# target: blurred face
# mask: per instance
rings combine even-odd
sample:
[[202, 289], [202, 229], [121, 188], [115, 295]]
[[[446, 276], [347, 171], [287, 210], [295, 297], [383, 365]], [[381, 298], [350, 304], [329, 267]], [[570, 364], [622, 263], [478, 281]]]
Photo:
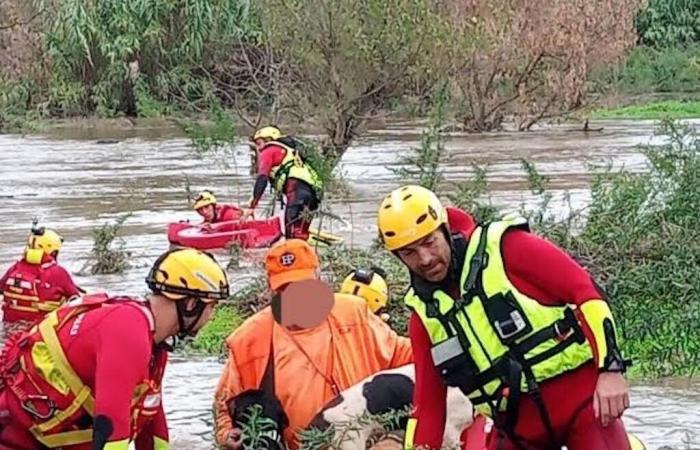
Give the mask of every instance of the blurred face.
[[451, 257], [451, 251], [449, 243], [441, 229], [439, 228], [427, 236], [409, 245], [397, 250], [398, 256], [411, 271], [427, 281], [437, 283], [442, 282], [447, 276], [450, 265]]
[[199, 215], [203, 217], [206, 221], [213, 221], [215, 218], [215, 206], [213, 205], [207, 205], [196, 210]]
[[334, 294], [330, 286], [320, 280], [312, 279], [290, 282], [282, 288], [280, 292], [273, 297], [272, 302], [273, 316], [277, 322], [291, 330], [314, 328], [323, 322], [328, 316], [334, 305]]

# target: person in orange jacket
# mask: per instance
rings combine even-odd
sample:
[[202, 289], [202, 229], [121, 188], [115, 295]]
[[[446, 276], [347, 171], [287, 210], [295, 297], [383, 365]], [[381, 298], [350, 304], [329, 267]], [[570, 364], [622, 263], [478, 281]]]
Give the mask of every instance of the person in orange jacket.
[[[214, 404], [216, 424], [216, 442], [225, 448], [241, 449], [243, 436], [240, 429], [234, 429], [227, 411], [227, 403], [240, 393], [252, 389], [266, 389], [278, 398], [289, 419], [289, 425], [284, 433], [284, 440], [291, 449], [298, 448], [295, 433], [308, 426], [317, 412], [339, 393], [368, 376], [381, 370], [398, 367], [411, 362], [411, 350], [409, 340], [399, 336], [371, 312], [362, 298], [350, 295], [335, 294], [332, 308], [318, 325], [305, 328], [281, 324], [276, 321], [275, 312], [270, 305], [248, 319], [226, 339], [228, 360], [217, 387]], [[266, 267], [269, 285], [274, 294], [282, 296], [281, 308], [310, 308], [307, 312], [317, 311], [317, 298], [302, 298], [300, 304], [286, 305], [285, 291], [319, 277], [319, 260], [314, 250], [304, 240], [290, 239], [272, 248], [266, 256]]]
[[31, 450], [58, 448], [65, 450], [127, 450], [132, 440], [136, 450], [168, 450], [168, 429], [161, 399], [161, 383], [167, 360], [168, 338], [195, 335], [210, 318], [217, 301], [228, 298], [229, 286], [226, 273], [211, 255], [194, 249], [178, 248], [165, 252], [155, 262], [146, 279], [151, 294], [145, 299], [92, 294], [71, 301], [50, 313], [30, 330], [13, 335], [7, 342], [0, 358], [0, 449]]
[[227, 221], [231, 221], [239, 219], [242, 217], [243, 211], [234, 205], [228, 204], [218, 204], [216, 198], [212, 192], [208, 190], [204, 190], [198, 195], [193, 204], [193, 208], [203, 219], [203, 224], [210, 224]]
[[41, 319], [47, 313], [56, 309], [69, 298], [81, 294], [68, 271], [57, 263], [58, 255], [63, 243], [63, 238], [54, 230], [41, 227], [32, 229], [22, 258], [10, 267], [0, 279], [0, 292], [3, 296], [3, 322], [27, 321], [32, 322]]

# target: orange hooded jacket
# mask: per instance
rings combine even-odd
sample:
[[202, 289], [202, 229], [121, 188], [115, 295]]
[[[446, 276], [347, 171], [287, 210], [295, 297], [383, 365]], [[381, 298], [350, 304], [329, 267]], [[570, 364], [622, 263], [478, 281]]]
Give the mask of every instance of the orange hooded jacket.
[[285, 432], [284, 439], [291, 450], [298, 447], [295, 435], [299, 430], [305, 428], [322, 407], [336, 396], [330, 381], [341, 391], [350, 387], [368, 376], [381, 370], [398, 367], [412, 362], [412, 352], [409, 340], [399, 336], [378, 317], [371, 313], [364, 300], [351, 295], [335, 294], [335, 303], [327, 320], [317, 327], [291, 332], [275, 322], [270, 307], [263, 309], [247, 320], [227, 338], [228, 360], [218, 385], [215, 397], [216, 440], [220, 445], [225, 442], [233, 426], [227, 412], [227, 401], [246, 389], [259, 389], [266, 368], [270, 351], [270, 338], [274, 338], [274, 368], [275, 392], [288, 416], [290, 425]]

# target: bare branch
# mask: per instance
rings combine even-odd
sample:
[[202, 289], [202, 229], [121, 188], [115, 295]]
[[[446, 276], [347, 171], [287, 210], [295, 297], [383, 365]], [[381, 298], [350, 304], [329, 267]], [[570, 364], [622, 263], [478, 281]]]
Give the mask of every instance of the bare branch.
[[43, 8], [35, 13], [25, 20], [16, 20], [9, 24], [4, 25], [0, 25], [0, 31], [11, 29], [20, 26], [24, 26], [29, 24], [44, 13], [47, 9]]

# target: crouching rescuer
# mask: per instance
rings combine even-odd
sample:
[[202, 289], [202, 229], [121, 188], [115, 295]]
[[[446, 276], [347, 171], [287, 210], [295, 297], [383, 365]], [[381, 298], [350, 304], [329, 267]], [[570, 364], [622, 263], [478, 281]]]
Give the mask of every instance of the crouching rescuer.
[[146, 282], [151, 292], [145, 299], [94, 294], [74, 300], [51, 312], [31, 329], [8, 339], [0, 360], [0, 449], [36, 449], [57, 448], [75, 450], [126, 450], [133, 441], [137, 450], [168, 450], [168, 429], [161, 399], [161, 384], [170, 346], [165, 342], [170, 338], [196, 334], [210, 318], [217, 301], [228, 298], [229, 286], [226, 273], [211, 255], [194, 249], [173, 249], [160, 256], [150, 270]]
[[629, 406], [629, 390], [623, 375], [628, 364], [618, 350], [614, 320], [603, 294], [586, 271], [561, 249], [531, 233], [524, 218], [513, 217], [486, 224], [477, 224], [469, 214], [454, 208], [445, 208], [433, 192], [418, 186], [404, 186], [394, 191], [383, 200], [378, 210], [378, 227], [383, 245], [406, 265], [411, 275], [411, 287], [404, 300], [413, 311], [409, 324], [416, 371], [414, 410], [407, 426], [405, 448], [439, 448], [444, 430], [446, 386], [456, 386], [469, 396], [477, 412], [493, 418], [495, 432], [490, 433], [488, 449], [560, 449], [564, 444], [570, 450], [627, 450], [630, 445], [620, 416]]

